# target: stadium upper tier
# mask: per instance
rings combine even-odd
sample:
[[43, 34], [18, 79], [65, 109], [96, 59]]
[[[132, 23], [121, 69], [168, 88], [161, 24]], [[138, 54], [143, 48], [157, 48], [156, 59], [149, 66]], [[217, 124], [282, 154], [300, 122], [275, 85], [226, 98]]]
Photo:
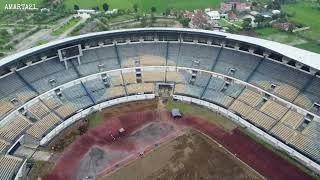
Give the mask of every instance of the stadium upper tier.
[[5, 153], [24, 134], [39, 140], [58, 125], [73, 115], [82, 110], [106, 101], [125, 96], [145, 93], [156, 94], [161, 84], [171, 84], [174, 95], [182, 95], [196, 98], [219, 105], [240, 116], [257, 127], [289, 145], [319, 163], [320, 159], [320, 90], [320, 65], [315, 59], [320, 59], [320, 55], [277, 43], [243, 36], [199, 30], [160, 28], [134, 29], [95, 33], [69, 38], [37, 47], [0, 60], [0, 152]]

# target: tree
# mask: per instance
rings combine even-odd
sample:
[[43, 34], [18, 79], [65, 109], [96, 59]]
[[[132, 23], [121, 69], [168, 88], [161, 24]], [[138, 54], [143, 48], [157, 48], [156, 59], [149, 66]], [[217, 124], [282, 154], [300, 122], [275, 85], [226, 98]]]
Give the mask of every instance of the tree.
[[0, 31], [0, 35], [4, 37], [8, 37], [9, 36], [9, 32], [5, 29], [1, 29]]
[[188, 27], [189, 26], [189, 22], [192, 20], [190, 18], [182, 17], [180, 18], [179, 19], [180, 24], [181, 23], [183, 27]]
[[91, 9], [98, 11], [99, 11], [99, 6], [96, 6]]
[[139, 21], [141, 16], [138, 14], [136, 14], [135, 17], [136, 21]]
[[165, 11], [165, 15], [167, 16], [171, 14], [171, 9], [169, 8], [168, 7]]
[[76, 3], [74, 6], [74, 10], [79, 10], [80, 9], [78, 5]]
[[151, 9], [152, 14], [153, 13], [156, 12], [156, 7], [152, 6]]
[[260, 15], [258, 15], [256, 16], [254, 21], [259, 24], [260, 23], [264, 21], [264, 17]]
[[138, 11], [138, 5], [135, 3], [133, 6], [134, 12], [137, 13]]
[[142, 16], [140, 19], [141, 26], [144, 27], [147, 25], [147, 20], [145, 16]]
[[258, 3], [254, 1], [253, 3], [252, 1], [252, 6], [256, 7], [258, 4]]
[[243, 20], [243, 22], [242, 27], [246, 30], [247, 30], [251, 29], [252, 25], [251, 27], [251, 20], [252, 22], [251, 18], [247, 18]]
[[151, 20], [150, 24], [151, 24], [152, 27], [155, 22], [156, 22], [156, 18], [152, 13], [150, 19]]
[[109, 9], [109, 5], [107, 3], [103, 3], [103, 7], [104, 11], [108, 11]]

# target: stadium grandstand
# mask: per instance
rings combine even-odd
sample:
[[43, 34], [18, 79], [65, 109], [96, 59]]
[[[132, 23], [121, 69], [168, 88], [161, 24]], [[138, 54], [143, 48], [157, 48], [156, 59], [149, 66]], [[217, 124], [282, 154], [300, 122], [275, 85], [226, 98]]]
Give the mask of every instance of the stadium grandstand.
[[23, 144], [22, 137], [29, 136], [36, 140], [39, 145], [45, 145], [70, 124], [96, 110], [116, 104], [132, 101], [155, 98], [161, 85], [173, 87], [170, 95], [177, 99], [190, 101], [217, 110], [255, 132], [257, 136], [265, 139], [276, 147], [284, 151], [314, 171], [320, 174], [320, 62], [320, 55], [278, 43], [245, 36], [210, 31], [173, 28], [144, 28], [93, 33], [59, 40], [18, 53], [0, 60], [0, 161], [3, 167], [0, 171], [0, 179], [10, 179], [21, 176], [26, 165], [25, 157], [12, 156], [16, 149]]

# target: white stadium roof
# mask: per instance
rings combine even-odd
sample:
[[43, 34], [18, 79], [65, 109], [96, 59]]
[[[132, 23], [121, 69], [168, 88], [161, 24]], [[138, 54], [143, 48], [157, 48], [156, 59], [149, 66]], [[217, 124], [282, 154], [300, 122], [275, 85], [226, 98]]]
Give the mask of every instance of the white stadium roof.
[[115, 33], [125, 32], [144, 31], [153, 31], [151, 30], [160, 31], [172, 31], [191, 32], [196, 33], [196, 32], [209, 34], [223, 36], [228, 39], [233, 40], [239, 41], [246, 42], [260, 46], [279, 53], [283, 55], [288, 57], [313, 68], [320, 70], [320, 54], [315, 53], [280, 43], [262, 39], [252, 37], [221, 32], [195, 29], [173, 28], [137, 28], [133, 29], [127, 29], [108, 31], [93, 33], [86, 34], [78, 36], [71, 37], [55, 41], [29, 49], [19, 52], [7, 57], [0, 59], [0, 66], [8, 63], [16, 59], [24, 56], [36, 51], [66, 42], [78, 39], [87, 38], [93, 36], [108, 34]]

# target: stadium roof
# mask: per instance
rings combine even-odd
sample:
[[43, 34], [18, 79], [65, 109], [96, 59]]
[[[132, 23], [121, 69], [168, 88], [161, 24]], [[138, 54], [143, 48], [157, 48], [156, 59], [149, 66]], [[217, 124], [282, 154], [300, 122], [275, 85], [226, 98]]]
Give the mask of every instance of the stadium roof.
[[4, 65], [16, 59], [37, 51], [39, 50], [71, 41], [79, 39], [83, 39], [100, 35], [104, 35], [116, 33], [130, 32], [141, 31], [168, 31], [168, 32], [172, 31], [185, 32], [200, 33], [222, 36], [228, 39], [233, 40], [239, 41], [246, 42], [260, 46], [279, 53], [289, 58], [297, 61], [313, 68], [320, 70], [320, 54], [315, 53], [280, 43], [262, 39], [251, 37], [226, 33], [216, 31], [212, 31], [195, 29], [173, 28], [138, 28], [134, 29], [127, 29], [108, 31], [92, 33], [67, 38], [55, 41], [29, 49], [14, 54], [10, 56], [4, 58], [0, 60], [0, 66]]

